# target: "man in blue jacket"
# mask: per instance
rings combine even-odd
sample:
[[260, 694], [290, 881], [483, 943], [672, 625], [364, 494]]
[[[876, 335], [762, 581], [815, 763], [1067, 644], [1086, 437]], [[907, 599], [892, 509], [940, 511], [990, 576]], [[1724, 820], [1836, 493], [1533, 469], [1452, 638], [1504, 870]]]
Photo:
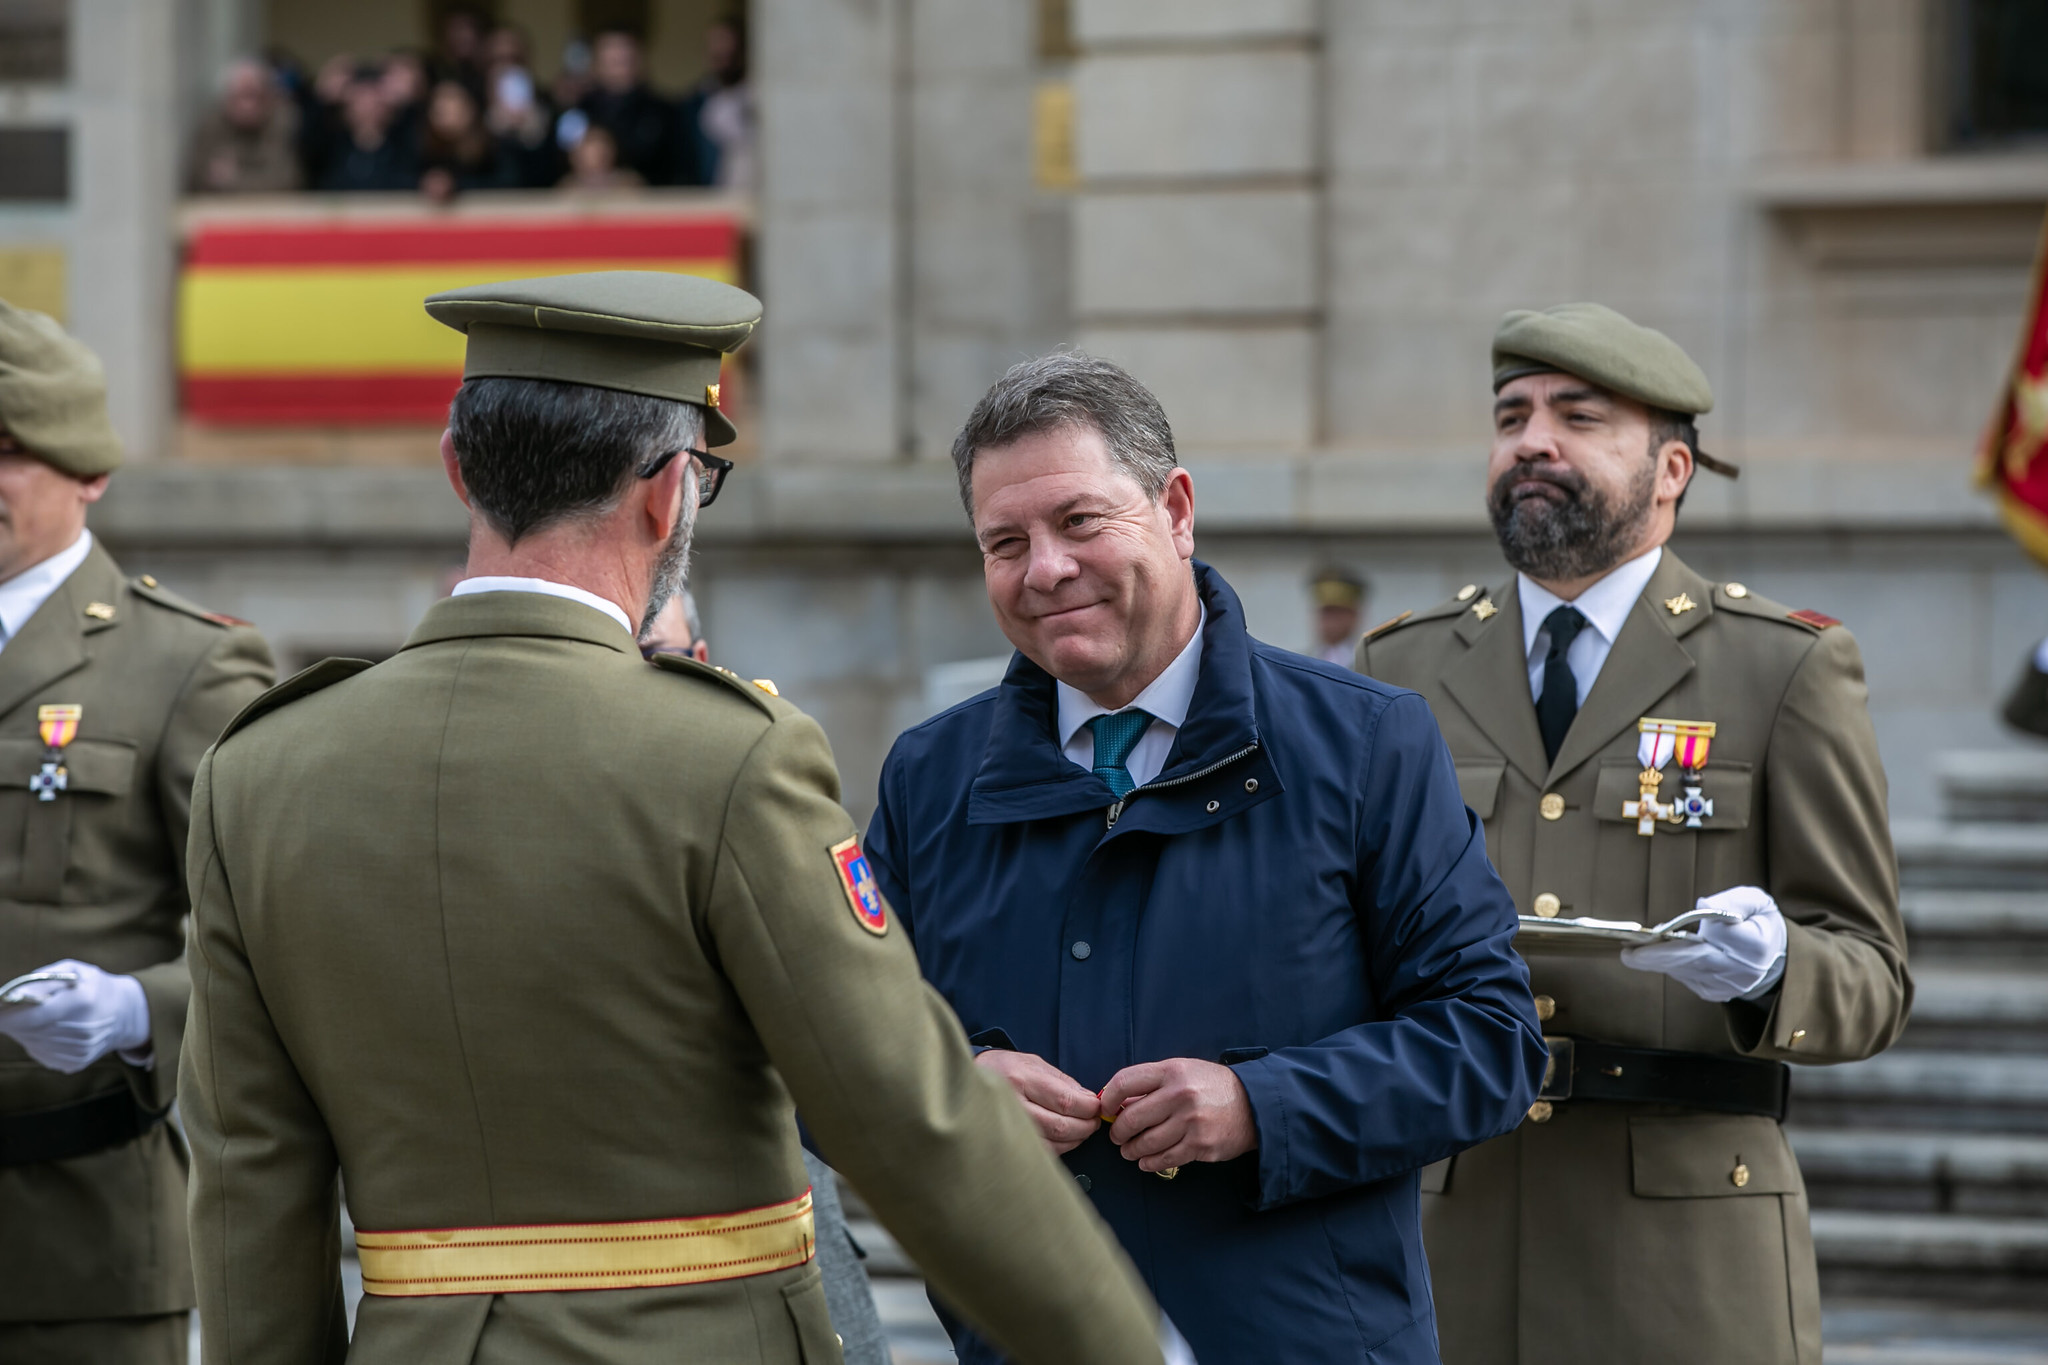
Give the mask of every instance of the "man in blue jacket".
[[[1193, 556], [1193, 489], [1156, 398], [1114, 364], [1066, 352], [1014, 367], [975, 407], [953, 450], [998, 622], [1019, 652], [1002, 684], [905, 733], [889, 756], [865, 849], [875, 878], [914, 941], [922, 967], [1113, 1228], [1203, 1365], [1243, 1362], [1434, 1362], [1437, 1338], [1418, 1218], [1418, 1167], [1512, 1129], [1533, 1101], [1547, 1059], [1523, 964], [1509, 946], [1518, 923], [1422, 698], [1250, 638], [1231, 587]], [[955, 1329], [965, 1365], [1001, 1359], [986, 1343]]]

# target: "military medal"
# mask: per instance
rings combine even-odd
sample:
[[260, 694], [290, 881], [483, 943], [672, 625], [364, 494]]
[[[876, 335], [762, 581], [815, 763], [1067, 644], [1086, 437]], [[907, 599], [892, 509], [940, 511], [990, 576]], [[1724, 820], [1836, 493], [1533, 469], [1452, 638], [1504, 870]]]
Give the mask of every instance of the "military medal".
[[[1623, 817], [1636, 820], [1639, 835], [1652, 836], [1658, 819], [1668, 819], [1672, 824], [1697, 829], [1714, 811], [1712, 800], [1704, 797], [1700, 779], [1717, 729], [1715, 722], [1674, 720], [1645, 717], [1639, 720], [1638, 760], [1642, 765], [1639, 800], [1624, 802]], [[1675, 756], [1684, 772], [1683, 795], [1677, 800], [1666, 804], [1656, 798], [1663, 770]]]
[[48, 749], [40, 770], [27, 784], [41, 802], [53, 802], [57, 793], [68, 789], [68, 771], [63, 762], [63, 750], [75, 738], [82, 716], [82, 704], [51, 704], [41, 706], [38, 711], [39, 733]]

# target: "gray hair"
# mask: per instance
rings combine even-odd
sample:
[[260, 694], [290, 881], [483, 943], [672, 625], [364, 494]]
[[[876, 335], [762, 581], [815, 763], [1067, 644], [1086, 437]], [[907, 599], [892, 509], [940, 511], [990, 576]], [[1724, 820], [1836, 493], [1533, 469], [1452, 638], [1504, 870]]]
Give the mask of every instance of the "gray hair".
[[1014, 365], [987, 392], [970, 413], [952, 448], [962, 502], [972, 519], [972, 467], [977, 453], [1043, 432], [1070, 427], [1093, 430], [1102, 436], [1113, 462], [1136, 481], [1156, 503], [1178, 463], [1172, 432], [1163, 408], [1153, 394], [1125, 370], [1110, 361], [1068, 349]]
[[494, 529], [513, 545], [530, 533], [569, 519], [601, 516], [615, 509], [642, 465], [661, 453], [697, 446], [703, 432], [703, 410], [686, 402], [551, 380], [491, 377], [465, 381], [449, 409], [449, 428], [464, 482], [474, 504]]

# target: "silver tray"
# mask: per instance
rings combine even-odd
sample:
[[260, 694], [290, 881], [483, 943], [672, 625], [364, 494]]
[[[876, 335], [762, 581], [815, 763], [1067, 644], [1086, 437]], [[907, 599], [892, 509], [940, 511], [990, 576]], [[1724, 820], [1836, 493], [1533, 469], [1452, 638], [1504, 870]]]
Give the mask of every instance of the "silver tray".
[[1537, 943], [1589, 943], [1611, 942], [1621, 946], [1639, 946], [1690, 933], [1701, 922], [1715, 919], [1738, 921], [1743, 917], [1733, 912], [1721, 910], [1694, 909], [1655, 926], [1644, 926], [1640, 922], [1604, 920], [1587, 917], [1573, 918], [1545, 918], [1527, 915], [1518, 916], [1519, 927], [1517, 938]]

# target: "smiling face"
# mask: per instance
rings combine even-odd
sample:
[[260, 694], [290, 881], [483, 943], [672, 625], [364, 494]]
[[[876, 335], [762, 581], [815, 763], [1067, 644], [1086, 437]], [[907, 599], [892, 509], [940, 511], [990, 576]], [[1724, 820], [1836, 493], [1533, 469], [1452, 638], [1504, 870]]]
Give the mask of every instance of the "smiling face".
[[1496, 399], [1488, 478], [1488, 508], [1506, 557], [1514, 567], [1568, 600], [1616, 566], [1665, 542], [1675, 525], [1676, 505], [1693, 472], [1693, 452], [1679, 439], [1652, 444], [1653, 425], [1649, 408], [1571, 375], [1552, 372], [1522, 376], [1503, 386]]
[[1015, 647], [1049, 673], [1112, 710], [1127, 704], [1170, 664], [1193, 635], [1200, 607], [1193, 580], [1192, 482], [1176, 467], [1156, 500], [1112, 459], [1100, 431], [1065, 425], [976, 452], [972, 468], [972, 513], [990, 600], [1000, 627]]

